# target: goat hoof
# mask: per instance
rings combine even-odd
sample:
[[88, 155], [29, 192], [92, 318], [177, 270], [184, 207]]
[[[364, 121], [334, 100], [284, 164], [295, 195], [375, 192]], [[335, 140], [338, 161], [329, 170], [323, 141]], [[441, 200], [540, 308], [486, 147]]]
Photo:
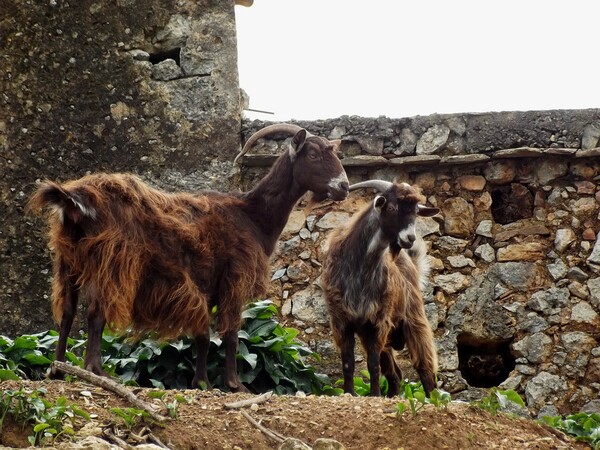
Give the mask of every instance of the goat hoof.
[[96, 364], [87, 364], [84, 366], [87, 371], [94, 373], [94, 374], [102, 377], [111, 378], [111, 376], [98, 365]]
[[212, 390], [212, 386], [207, 380], [201, 379], [193, 379], [192, 382], [192, 386], [191, 384], [192, 389], [211, 390]]
[[251, 392], [240, 382], [236, 382], [238, 383], [232, 383], [227, 385], [231, 392], [238, 393], [247, 393]]
[[64, 380], [65, 376], [66, 375], [62, 372], [51, 366], [48, 370], [46, 374], [47, 377], [52, 380]]

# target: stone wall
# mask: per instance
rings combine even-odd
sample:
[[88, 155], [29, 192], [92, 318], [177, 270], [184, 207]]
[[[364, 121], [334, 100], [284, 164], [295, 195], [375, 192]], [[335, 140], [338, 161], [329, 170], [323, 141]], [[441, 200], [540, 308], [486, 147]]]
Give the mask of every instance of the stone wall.
[[[441, 386], [459, 399], [480, 395], [480, 389], [495, 385], [518, 390], [535, 412], [565, 413], [584, 407], [599, 409], [600, 377], [600, 246], [597, 242], [600, 229], [600, 157], [600, 110], [586, 110], [432, 116], [403, 119], [342, 117], [336, 120], [299, 123], [314, 133], [342, 140], [341, 152], [351, 183], [369, 178], [397, 179], [420, 185], [429, 203], [442, 209], [438, 217], [420, 220], [419, 230], [429, 244], [433, 269], [426, 297], [426, 309], [435, 334], [439, 353]], [[327, 314], [319, 284], [320, 269], [329, 231], [347, 221], [353, 213], [368, 204], [374, 195], [370, 193], [353, 193], [345, 203], [322, 205], [308, 212], [300, 206], [292, 215], [274, 258], [271, 297], [281, 304], [284, 320], [302, 330], [302, 338], [324, 357], [325, 370], [339, 374], [342, 369], [328, 329]], [[245, 161], [245, 180], [251, 185], [286, 143], [261, 140]], [[247, 121], [242, 127], [246, 137], [265, 124]], [[403, 371], [416, 380], [404, 353]]]
[[44, 224], [26, 213], [23, 208], [37, 180], [47, 178], [64, 181], [97, 171], [128, 171], [138, 173], [154, 184], [171, 189], [211, 187], [227, 187], [230, 162], [239, 149], [240, 105], [234, 8], [234, 1], [198, 0], [150, 0], [143, 2], [120, 0], [115, 2], [54, 0], [39, 2], [20, 0], [2, 0], [0, 7], [0, 149], [0, 269], [0, 333], [11, 335], [42, 330], [53, 326], [48, 302], [50, 263]]

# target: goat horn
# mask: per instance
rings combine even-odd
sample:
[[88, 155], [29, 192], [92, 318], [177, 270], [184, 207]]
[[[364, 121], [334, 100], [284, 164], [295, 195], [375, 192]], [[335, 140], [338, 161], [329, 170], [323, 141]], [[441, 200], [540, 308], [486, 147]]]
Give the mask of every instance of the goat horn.
[[[294, 135], [303, 128], [297, 125], [293, 124], [285, 123], [280, 124], [274, 124], [263, 128], [252, 135], [246, 142], [243, 148], [240, 153], [236, 156], [234, 160], [234, 164], [255, 144], [257, 140], [266, 136], [276, 134]], [[307, 134], [310, 136], [310, 133]]]
[[362, 182], [356, 183], [350, 186], [349, 189], [351, 191], [358, 189], [365, 188], [373, 188], [380, 192], [385, 192], [393, 186], [392, 182], [381, 180], [368, 180]]

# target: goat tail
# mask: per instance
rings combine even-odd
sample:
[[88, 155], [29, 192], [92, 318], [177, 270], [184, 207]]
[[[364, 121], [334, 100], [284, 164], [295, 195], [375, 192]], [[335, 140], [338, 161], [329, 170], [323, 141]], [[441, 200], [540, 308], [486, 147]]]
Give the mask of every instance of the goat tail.
[[430, 259], [427, 253], [427, 247], [425, 241], [420, 237], [417, 238], [412, 247], [407, 251], [416, 269], [419, 276], [419, 284], [421, 291], [425, 288], [431, 269]]
[[73, 189], [70, 189], [66, 186], [62, 186], [52, 181], [47, 180], [43, 182], [37, 190], [32, 195], [27, 205], [27, 209], [39, 213], [46, 207], [50, 208], [59, 215], [60, 220], [64, 223], [66, 217], [74, 223], [79, 223], [85, 217], [96, 218], [96, 212], [94, 208], [88, 204], [90, 199], [85, 199]]

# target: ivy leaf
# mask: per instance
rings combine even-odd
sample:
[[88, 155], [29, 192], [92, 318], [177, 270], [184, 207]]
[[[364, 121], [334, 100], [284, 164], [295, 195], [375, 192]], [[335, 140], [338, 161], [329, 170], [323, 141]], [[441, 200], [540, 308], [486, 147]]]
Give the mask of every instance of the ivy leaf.
[[44, 356], [33, 354], [35, 353], [30, 353], [23, 355], [23, 359], [24, 359], [28, 362], [33, 365], [41, 365], [46, 366], [51, 364], [52, 362], [51, 360]]
[[516, 404], [522, 407], [525, 407], [525, 404], [523, 400], [517, 392], [513, 390], [505, 390], [501, 393], [505, 395], [507, 399]]
[[248, 349], [245, 344], [241, 343], [240, 342], [238, 352], [239, 354], [250, 366], [253, 370], [256, 366], [257, 362], [257, 355], [253, 353], [250, 353]]
[[13, 380], [17, 381], [21, 379], [12, 371], [7, 369], [0, 369], [0, 381]]

